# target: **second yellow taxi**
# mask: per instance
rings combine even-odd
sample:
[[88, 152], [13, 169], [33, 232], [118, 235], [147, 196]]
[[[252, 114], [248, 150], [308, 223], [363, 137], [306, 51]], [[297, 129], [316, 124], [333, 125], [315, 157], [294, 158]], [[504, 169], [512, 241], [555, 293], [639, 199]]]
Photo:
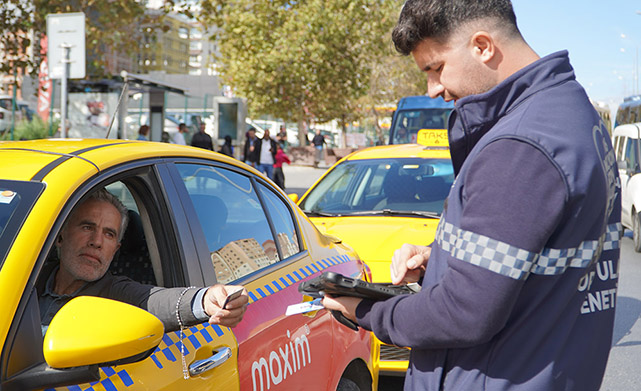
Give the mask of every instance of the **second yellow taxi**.
[[[444, 204], [454, 179], [454, 174], [447, 142], [446, 130], [421, 130], [418, 140], [425, 145], [410, 144], [372, 147], [352, 153], [332, 167], [303, 195], [298, 204], [323, 233], [338, 237], [355, 249], [361, 258], [371, 269], [373, 282], [391, 282], [390, 264], [394, 251], [406, 243], [425, 245], [432, 243]], [[409, 349], [381, 344], [380, 368], [381, 374], [403, 375], [408, 367]]]

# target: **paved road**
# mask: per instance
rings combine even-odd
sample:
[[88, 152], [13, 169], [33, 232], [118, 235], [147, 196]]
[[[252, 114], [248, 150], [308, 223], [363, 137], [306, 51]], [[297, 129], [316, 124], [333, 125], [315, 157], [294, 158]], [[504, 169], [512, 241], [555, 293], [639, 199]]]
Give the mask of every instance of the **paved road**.
[[[615, 326], [613, 336], [613, 344], [603, 383], [600, 391], [628, 391], [641, 390], [641, 265], [641, 254], [634, 252], [630, 231], [626, 231], [626, 236], [622, 239], [621, 259], [619, 273], [619, 287], [617, 296]], [[286, 177], [287, 193], [295, 193], [302, 195], [327, 169], [302, 166], [285, 166], [284, 171]], [[402, 390], [402, 378], [383, 378], [379, 387], [379, 391], [391, 391]]]

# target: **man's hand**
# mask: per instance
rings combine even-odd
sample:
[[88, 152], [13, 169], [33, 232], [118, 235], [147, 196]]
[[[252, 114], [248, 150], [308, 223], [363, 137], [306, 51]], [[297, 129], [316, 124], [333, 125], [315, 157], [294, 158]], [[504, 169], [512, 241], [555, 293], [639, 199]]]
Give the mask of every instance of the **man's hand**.
[[405, 243], [400, 249], [395, 250], [390, 268], [392, 283], [397, 285], [404, 282], [407, 283], [418, 282], [421, 277], [424, 273], [431, 251], [431, 247], [413, 245]]
[[[248, 303], [248, 295], [242, 286], [237, 286], [216, 284], [208, 288], [203, 298], [203, 306], [206, 313], [210, 316], [209, 323], [230, 327], [235, 327], [242, 319]], [[242, 290], [241, 295], [227, 303], [226, 309], [222, 308], [225, 302], [227, 295], [238, 290]]]
[[356, 308], [362, 299], [354, 297], [343, 296], [339, 297], [332, 297], [327, 295], [323, 298], [322, 303], [325, 308], [329, 310], [337, 310], [343, 313], [345, 317], [357, 323], [355, 314]]

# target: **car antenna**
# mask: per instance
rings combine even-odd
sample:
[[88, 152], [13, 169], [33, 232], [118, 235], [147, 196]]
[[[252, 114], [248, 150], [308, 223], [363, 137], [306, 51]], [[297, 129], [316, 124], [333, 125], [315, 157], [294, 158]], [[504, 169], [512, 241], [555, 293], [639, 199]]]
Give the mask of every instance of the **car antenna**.
[[124, 94], [128, 92], [128, 83], [127, 72], [123, 70], [121, 73], [121, 77], [122, 77], [124, 82], [123, 85], [122, 89], [116, 108], [112, 116], [112, 118], [105, 138], [108, 139], [115, 120], [117, 114], [119, 113], [120, 107]]

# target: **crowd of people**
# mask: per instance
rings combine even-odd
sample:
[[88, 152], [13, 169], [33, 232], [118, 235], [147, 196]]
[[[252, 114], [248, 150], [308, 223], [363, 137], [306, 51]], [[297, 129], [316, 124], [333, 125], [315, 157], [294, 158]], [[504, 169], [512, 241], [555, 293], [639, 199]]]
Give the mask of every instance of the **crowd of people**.
[[[286, 152], [288, 145], [285, 126], [281, 125], [280, 129], [275, 138], [271, 137], [269, 130], [265, 130], [263, 137], [259, 139], [256, 135], [256, 129], [252, 127], [247, 131], [241, 160], [262, 172], [271, 179], [281, 188], [285, 189], [285, 178], [282, 168], [283, 163], [292, 164]], [[215, 151], [215, 144], [211, 137], [206, 131], [206, 126], [205, 122], [200, 122], [198, 131], [190, 136], [189, 129], [185, 123], [180, 123], [177, 131], [171, 135], [167, 132], [163, 132], [161, 141], [181, 145], [187, 145]], [[225, 135], [223, 144], [218, 148], [217, 152], [232, 157], [236, 157], [231, 135]], [[146, 124], [139, 127], [137, 140], [149, 140], [150, 127]], [[325, 140], [321, 137], [322, 141], [320, 145], [321, 150]], [[319, 159], [315, 159], [316, 167]], [[316, 137], [314, 141], [316, 146]]]

